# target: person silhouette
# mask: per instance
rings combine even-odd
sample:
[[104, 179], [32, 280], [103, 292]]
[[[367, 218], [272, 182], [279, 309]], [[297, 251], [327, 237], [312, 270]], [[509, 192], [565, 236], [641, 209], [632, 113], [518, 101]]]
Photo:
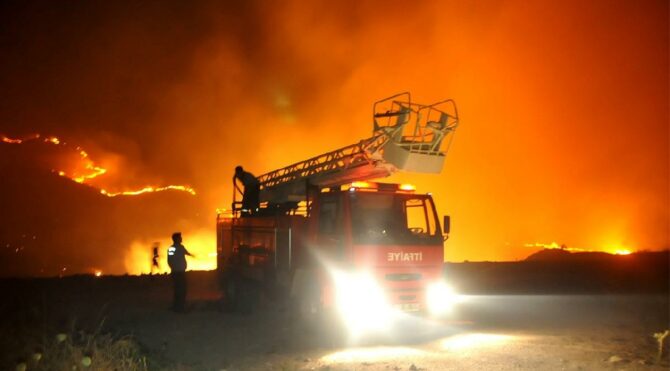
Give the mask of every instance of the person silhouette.
[[[260, 204], [259, 198], [260, 188], [260, 183], [254, 175], [244, 170], [242, 166], [237, 166], [235, 169], [235, 174], [233, 178], [233, 183], [237, 190], [243, 193], [242, 208], [242, 215], [249, 215], [257, 212]], [[240, 181], [244, 187], [243, 192], [238, 186], [236, 180]]]
[[158, 273], [160, 273], [159, 254], [159, 249], [160, 245], [157, 241], [153, 243], [152, 252], [152, 257], [151, 274], [153, 274], [155, 270]]
[[182, 237], [180, 232], [176, 232], [172, 234], [173, 244], [168, 249], [168, 254], [167, 258], [168, 264], [171, 270], [171, 274], [173, 281], [173, 304], [171, 308], [174, 312], [182, 313], [186, 311], [186, 303], [187, 285], [185, 272], [187, 267], [186, 255], [193, 257], [193, 256], [182, 244]]

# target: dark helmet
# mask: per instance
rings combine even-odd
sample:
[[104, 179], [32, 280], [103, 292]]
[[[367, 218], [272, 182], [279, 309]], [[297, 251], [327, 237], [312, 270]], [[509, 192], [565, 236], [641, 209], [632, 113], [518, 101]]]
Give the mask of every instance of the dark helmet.
[[243, 167], [238, 165], [239, 166], [236, 166], [235, 170], [235, 174], [239, 174], [238, 175], [243, 173], [244, 171]]
[[172, 241], [175, 243], [180, 243], [182, 240], [181, 232], [176, 232], [172, 234]]

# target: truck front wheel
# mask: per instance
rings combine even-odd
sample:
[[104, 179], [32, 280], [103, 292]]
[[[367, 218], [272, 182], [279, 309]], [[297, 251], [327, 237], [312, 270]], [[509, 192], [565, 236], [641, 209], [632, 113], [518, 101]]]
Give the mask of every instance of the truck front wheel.
[[318, 318], [323, 310], [321, 299], [321, 294], [318, 280], [313, 271], [299, 269], [294, 273], [293, 282], [291, 290], [291, 295], [295, 310], [299, 317], [299, 320], [309, 325], [318, 323]]

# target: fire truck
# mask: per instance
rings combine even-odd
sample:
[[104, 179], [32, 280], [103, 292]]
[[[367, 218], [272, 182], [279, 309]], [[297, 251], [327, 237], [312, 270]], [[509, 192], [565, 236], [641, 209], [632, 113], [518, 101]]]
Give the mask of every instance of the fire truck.
[[353, 328], [362, 330], [385, 325], [393, 314], [412, 312], [439, 314], [449, 310], [454, 294], [443, 279], [444, 245], [450, 229], [450, 219], [446, 215], [440, 223], [431, 193], [417, 193], [412, 185], [371, 182], [401, 171], [423, 173], [440, 173], [459, 120], [456, 105], [451, 99], [428, 105], [413, 103], [409, 93], [401, 93], [377, 102], [373, 106], [373, 135], [360, 142], [260, 175], [260, 208], [243, 211], [238, 188], [234, 184], [232, 208], [217, 215], [217, 269], [221, 278], [224, 305], [230, 310], [249, 312], [255, 307], [261, 292], [270, 297], [290, 298], [301, 313], [308, 314], [333, 309]]

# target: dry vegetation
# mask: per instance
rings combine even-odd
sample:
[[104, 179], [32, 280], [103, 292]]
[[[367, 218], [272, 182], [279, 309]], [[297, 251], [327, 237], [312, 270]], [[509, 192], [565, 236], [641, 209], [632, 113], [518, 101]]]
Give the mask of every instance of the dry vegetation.
[[45, 336], [41, 343], [33, 344], [24, 344], [23, 349], [32, 349], [33, 352], [23, 351], [24, 356], [17, 358], [16, 371], [27, 370], [117, 370], [139, 371], [148, 370], [147, 359], [141, 355], [138, 345], [131, 338], [115, 338], [108, 334], [88, 334], [81, 331], [69, 334], [61, 333], [50, 336]]

